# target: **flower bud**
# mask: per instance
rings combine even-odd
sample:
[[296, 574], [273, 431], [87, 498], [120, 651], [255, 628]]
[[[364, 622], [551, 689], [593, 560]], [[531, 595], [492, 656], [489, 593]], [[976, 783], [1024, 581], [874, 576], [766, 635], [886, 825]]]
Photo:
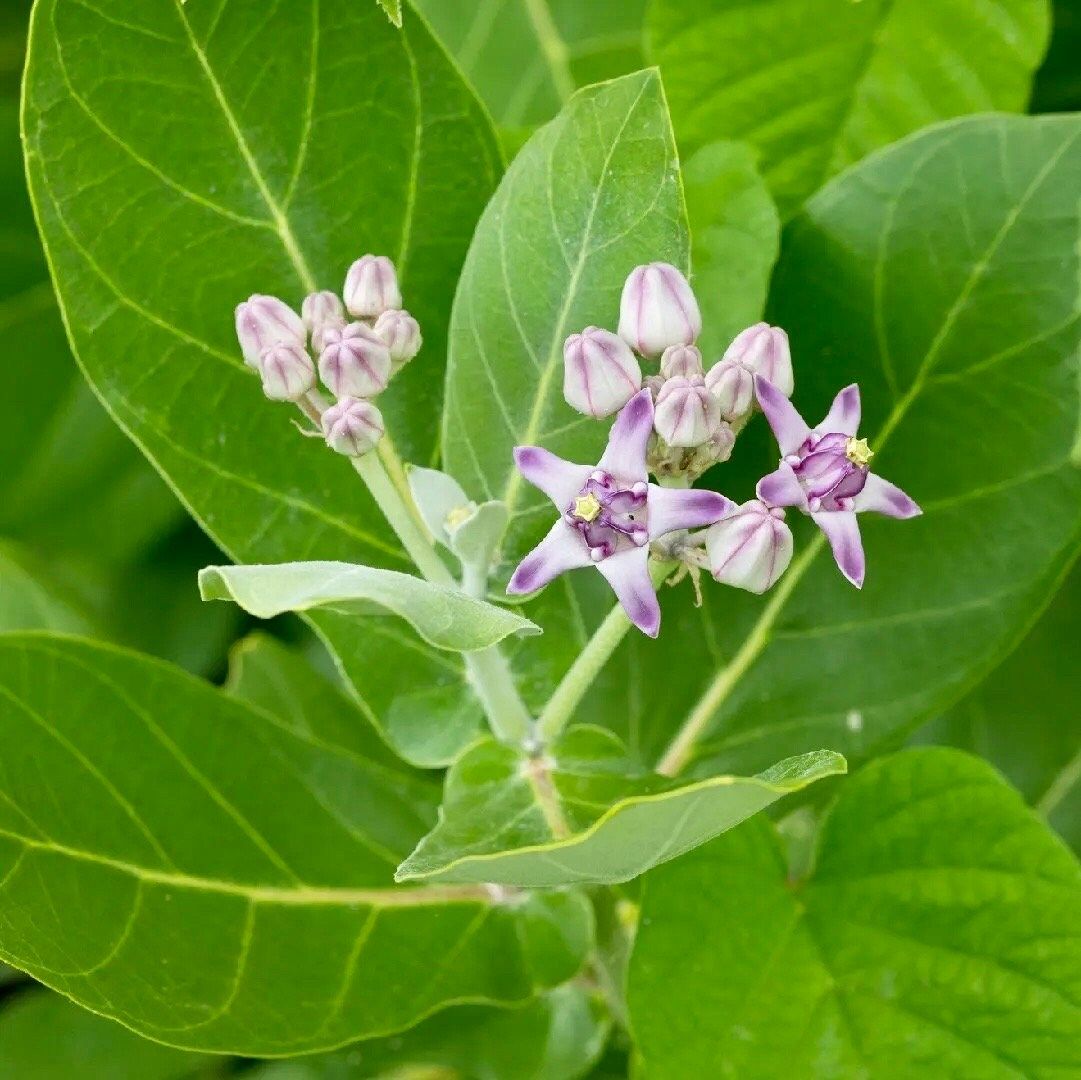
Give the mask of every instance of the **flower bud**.
[[359, 457], [373, 449], [382, 437], [384, 430], [383, 418], [378, 408], [371, 402], [348, 397], [344, 397], [321, 414], [321, 425], [328, 446], [338, 453], [351, 457]]
[[385, 389], [389, 380], [391, 364], [390, 353], [380, 337], [369, 326], [355, 321], [341, 329], [329, 328], [324, 331], [324, 348], [319, 358], [319, 374], [325, 385], [339, 398], [353, 397], [362, 398], [372, 397]]
[[721, 421], [718, 404], [706, 389], [704, 381], [701, 377], [690, 379], [676, 377], [666, 381], [656, 399], [654, 425], [658, 435], [671, 447], [696, 447], [709, 441], [718, 431]]
[[342, 303], [337, 295], [329, 291], [323, 291], [308, 295], [303, 302], [302, 309], [303, 322], [309, 333], [313, 351], [317, 354], [321, 353], [325, 345], [324, 338], [325, 330], [332, 328], [341, 330], [345, 325], [345, 315]]
[[275, 297], [255, 294], [235, 309], [236, 331], [245, 362], [252, 367], [258, 369], [260, 365], [260, 355], [265, 349], [280, 342], [305, 348], [306, 344], [305, 328], [301, 318], [283, 302]]
[[393, 370], [397, 370], [416, 356], [422, 346], [422, 338], [418, 322], [405, 310], [389, 310], [380, 315], [374, 326], [374, 332], [383, 342], [389, 351]]
[[345, 306], [354, 318], [375, 318], [389, 310], [402, 308], [402, 300], [394, 266], [389, 257], [367, 254], [354, 262], [348, 271], [344, 289]]
[[740, 362], [729, 360], [721, 360], [710, 369], [705, 378], [707, 388], [717, 401], [722, 416], [729, 420], [735, 420], [750, 414], [754, 404], [754, 374]]
[[667, 379], [678, 377], [686, 378], [701, 377], [703, 373], [702, 355], [699, 349], [692, 345], [672, 345], [665, 349], [662, 355], [660, 365], [660, 373]]
[[702, 322], [697, 302], [688, 282], [675, 266], [657, 262], [635, 268], [628, 277], [623, 290], [620, 309], [619, 334], [631, 347], [644, 356], [652, 357], [661, 354], [669, 345], [692, 344], [701, 332]]
[[764, 322], [760, 322], [738, 333], [721, 360], [741, 363], [752, 375], [758, 375], [771, 383], [786, 396], [791, 396], [794, 388], [794, 379], [788, 335], [781, 327], [773, 327]]
[[706, 532], [706, 543], [712, 575], [719, 582], [760, 594], [768, 590], [787, 569], [793, 555], [793, 540], [791, 532], [784, 520], [784, 511], [778, 508], [769, 508], [756, 499], [734, 509]]
[[307, 351], [300, 345], [278, 342], [264, 349], [260, 355], [258, 368], [262, 377], [263, 390], [267, 397], [276, 401], [297, 401], [315, 386], [315, 368]]
[[598, 418], [611, 415], [626, 405], [643, 384], [639, 362], [625, 342], [617, 334], [591, 326], [580, 333], [569, 336], [564, 344], [564, 396], [570, 406], [581, 413]]

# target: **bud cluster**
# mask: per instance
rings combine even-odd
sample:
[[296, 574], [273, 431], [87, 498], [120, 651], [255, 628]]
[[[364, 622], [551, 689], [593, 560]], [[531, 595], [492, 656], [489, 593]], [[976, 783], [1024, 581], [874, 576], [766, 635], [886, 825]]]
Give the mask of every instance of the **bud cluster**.
[[[395, 374], [419, 352], [422, 340], [418, 323], [403, 307], [395, 267], [388, 257], [366, 254], [349, 267], [341, 297], [328, 289], [305, 297], [299, 314], [274, 296], [254, 295], [236, 308], [236, 330], [245, 362], [260, 373], [265, 395], [272, 400], [305, 403], [318, 413], [324, 439], [333, 450], [355, 458], [373, 449], [383, 435], [383, 419], [372, 399], [382, 392]], [[335, 404], [322, 408], [315, 392], [317, 377], [336, 399]]]

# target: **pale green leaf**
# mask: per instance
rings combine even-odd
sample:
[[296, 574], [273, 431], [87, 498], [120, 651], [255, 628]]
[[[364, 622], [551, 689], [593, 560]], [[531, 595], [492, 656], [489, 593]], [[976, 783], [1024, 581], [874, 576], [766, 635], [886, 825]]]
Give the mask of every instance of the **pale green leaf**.
[[523, 759], [511, 749], [487, 738], [470, 749], [448, 772], [439, 823], [398, 870], [397, 879], [490, 883], [534, 887], [579, 883], [613, 883], [626, 881], [715, 837], [783, 797], [824, 777], [845, 772], [844, 758], [824, 751], [784, 761], [756, 777], [715, 776], [692, 784], [634, 772], [621, 745], [607, 731], [584, 727], [570, 730], [543, 759]]
[[399, 29], [402, 25], [402, 0], [378, 0], [378, 2], [393, 25]]
[[628, 993], [632, 1028], [650, 1080], [706, 1075], [753, 1080], [792, 1077], [912, 1077], [1058, 1080], [1081, 1073], [1081, 868], [1064, 846], [989, 766], [954, 750], [922, 750], [880, 759], [841, 786], [839, 800], [822, 825], [816, 866], [808, 880], [791, 879], [777, 835], [762, 817], [646, 878]]
[[761, 150], [763, 173], [786, 215], [794, 210], [830, 176], [874, 150], [924, 126], [959, 115], [996, 110], [1022, 111], [1027, 103], [1032, 76], [1043, 55], [1049, 32], [1048, 0], [857, 0], [780, 0], [752, 5], [738, 0], [657, 0], [651, 5], [648, 29], [652, 59], [661, 65], [681, 147], [687, 153], [720, 137], [748, 141]]
[[[392, 884], [393, 868], [434, 820], [430, 786], [316, 739], [159, 662], [89, 643], [44, 635], [5, 635], [0, 641], [0, 889], [0, 957], [81, 1003], [151, 1037], [179, 1046], [252, 1055], [285, 1055], [322, 1049], [407, 1027], [444, 1005], [460, 1001], [516, 1002], [534, 993], [538, 911], [506, 905], [485, 888], [402, 889]], [[581, 916], [573, 911], [565, 942], [582, 941]], [[563, 980], [578, 966], [567, 945], [563, 971], [543, 973]], [[550, 907], [544, 934], [561, 914]]]

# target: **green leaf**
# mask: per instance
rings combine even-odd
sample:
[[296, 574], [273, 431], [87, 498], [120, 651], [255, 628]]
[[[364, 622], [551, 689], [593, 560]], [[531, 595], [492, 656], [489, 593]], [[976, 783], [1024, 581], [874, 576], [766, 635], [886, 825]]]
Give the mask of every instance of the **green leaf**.
[[957, 751], [924, 749], [879, 760], [848, 781], [821, 828], [817, 864], [809, 880], [789, 879], [777, 834], [763, 817], [647, 877], [629, 984], [629, 1005], [636, 1042], [650, 1078], [708, 1075], [754, 1080], [784, 1076], [847, 1077], [1065, 1077], [1081, 1071], [1081, 870], [1074, 858], [990, 767]]
[[64, 583], [49, 574], [46, 566], [30, 552], [9, 543], [0, 543], [0, 632], [30, 629], [43, 629], [64, 632], [89, 634], [95, 631], [95, 620], [81, 597]]
[[763, 172], [785, 215], [791, 213], [830, 176], [876, 149], [922, 127], [963, 114], [996, 110], [1022, 111], [1027, 103], [1032, 75], [1042, 59], [1049, 33], [1048, 0], [944, 0], [930, 5], [920, 0], [779, 0], [754, 6], [735, 0], [658, 0], [651, 6], [648, 30], [652, 57], [662, 68], [681, 147], [687, 153], [720, 137], [746, 140], [761, 150]]
[[206, 1070], [212, 1059], [174, 1049], [139, 1037], [117, 1024], [94, 1015], [55, 994], [37, 989], [21, 992], [0, 1011], [0, 1075], [21, 1080], [70, 1080], [74, 1077], [98, 1077], [110, 1080], [182, 1080], [208, 1074]]
[[385, 12], [391, 23], [398, 28], [402, 28], [402, 0], [378, 0], [378, 2]]
[[[156, 661], [89, 643], [43, 635], [7, 635], [0, 639], [0, 875], [0, 957], [85, 1005], [155, 1039], [189, 1048], [258, 1055], [284, 1055], [324, 1049], [409, 1026], [442, 1006], [459, 1001], [520, 1002], [532, 995], [539, 979], [531, 967], [538, 916], [478, 888], [401, 889], [392, 885], [392, 869], [434, 820], [431, 787], [317, 739]], [[574, 974], [580, 955], [558, 972], [558, 982]]]
[[210, 566], [200, 572], [199, 585], [203, 600], [231, 600], [256, 618], [267, 619], [288, 612], [301, 612], [328, 606], [355, 618], [363, 618], [373, 607], [391, 612], [408, 622], [425, 641], [440, 648], [456, 651], [472, 651], [487, 648], [512, 634], [540, 632], [536, 625], [509, 610], [473, 598], [456, 589], [437, 586], [412, 575], [352, 564], [328, 562], [308, 562], [258, 566]]
[[609, 733], [598, 728], [574, 728], [551, 748], [551, 759], [522, 760], [513, 750], [488, 738], [473, 746], [448, 772], [439, 823], [398, 870], [397, 880], [489, 882], [528, 887], [624, 882], [709, 840], [785, 796], [821, 778], [845, 772], [844, 758], [824, 751], [785, 761], [755, 777], [717, 776], [690, 784], [651, 775], [633, 774], [622, 745]]
[[1081, 110], [1081, 72], [1075, 60], [1081, 47], [1081, 11], [1072, 0], [1054, 0], [1052, 7], [1052, 35], [1049, 49], [1043, 63], [1037, 72], [1033, 88], [1031, 111], [1035, 113]]

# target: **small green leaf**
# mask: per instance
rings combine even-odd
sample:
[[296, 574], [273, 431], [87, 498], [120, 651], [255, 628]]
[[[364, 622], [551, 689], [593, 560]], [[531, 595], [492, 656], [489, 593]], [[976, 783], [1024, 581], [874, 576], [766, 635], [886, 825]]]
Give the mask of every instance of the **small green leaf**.
[[778, 1077], [1066, 1077], [1081, 1074], [1081, 868], [1066, 848], [988, 765], [955, 750], [920, 750], [878, 760], [841, 786], [839, 800], [821, 825], [817, 863], [808, 881], [791, 879], [775, 829], [762, 817], [646, 877], [628, 990], [631, 1026], [649, 1078], [678, 1080], [705, 1074], [749, 1080], [774, 1080]]
[[378, 2], [383, 9], [392, 24], [397, 28], [401, 28], [402, 24], [402, 0], [378, 0]]
[[630, 768], [623, 748], [613, 736], [599, 728], [572, 728], [552, 749], [552, 759], [523, 759], [511, 749], [489, 738], [477, 743], [448, 772], [440, 822], [401, 866], [396, 879], [495, 883], [533, 887], [581, 883], [614, 883], [628, 880], [715, 837], [789, 793], [822, 778], [846, 771], [841, 755], [823, 751], [784, 761], [757, 777], [718, 776], [689, 784], [651, 775], [627, 775]]
[[345, 563], [313, 562], [255, 566], [230, 566], [208, 567], [200, 572], [199, 585], [203, 600], [231, 600], [259, 619], [268, 619], [287, 612], [302, 612], [327, 606], [351, 615], [364, 615], [372, 606], [389, 611], [407, 621], [425, 641], [440, 648], [456, 651], [472, 651], [487, 648], [513, 633], [540, 633], [536, 625], [512, 611], [471, 597], [457, 590], [435, 585], [408, 574]]

